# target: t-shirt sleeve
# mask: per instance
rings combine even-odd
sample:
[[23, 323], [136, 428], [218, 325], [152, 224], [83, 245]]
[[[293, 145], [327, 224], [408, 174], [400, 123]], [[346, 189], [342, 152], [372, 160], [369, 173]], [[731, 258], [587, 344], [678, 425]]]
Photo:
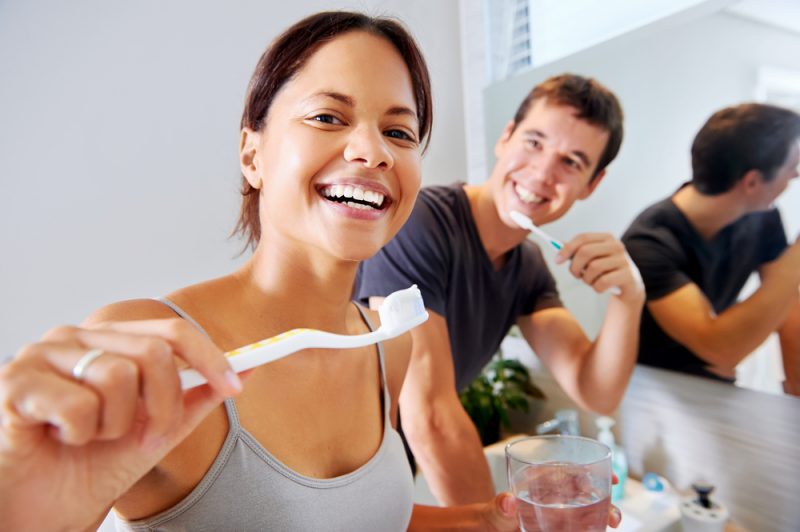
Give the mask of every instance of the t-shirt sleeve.
[[639, 270], [645, 285], [646, 299], [650, 301], [659, 299], [693, 281], [685, 271], [685, 256], [677, 242], [674, 235], [663, 230], [653, 229], [652, 230], [625, 234], [623, 242], [629, 255]]
[[523, 249], [528, 258], [525, 260], [527, 280], [530, 287], [529, 292], [522, 304], [519, 315], [528, 315], [544, 309], [563, 307], [557, 288], [557, 283], [541, 253], [538, 247], [529, 242], [523, 243]]
[[441, 315], [445, 315], [449, 266], [449, 247], [446, 223], [433, 206], [427, 204], [423, 198], [419, 196], [409, 219], [394, 238], [373, 257], [365, 261], [360, 265], [356, 283], [355, 295], [357, 300], [365, 305], [372, 296], [384, 297], [395, 291], [407, 288], [413, 284], [417, 285], [421, 292], [425, 307]]
[[773, 261], [781, 255], [788, 245], [788, 243], [780, 213], [776, 208], [764, 213], [761, 223], [763, 227], [759, 230], [763, 244], [761, 258], [762, 264]]

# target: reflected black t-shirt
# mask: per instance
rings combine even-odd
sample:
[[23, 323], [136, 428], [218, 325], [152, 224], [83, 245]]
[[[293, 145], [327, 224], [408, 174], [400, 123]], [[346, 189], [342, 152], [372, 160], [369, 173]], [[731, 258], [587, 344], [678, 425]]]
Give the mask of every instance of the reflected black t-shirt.
[[[622, 240], [641, 273], [645, 284], [647, 301], [657, 300], [690, 283], [695, 283], [708, 299], [716, 313], [720, 314], [735, 303], [740, 292], [750, 275], [762, 265], [776, 259], [788, 245], [780, 215], [776, 209], [747, 215], [724, 228], [709, 242], [703, 239], [673, 202], [668, 198], [651, 206], [639, 215], [624, 234]], [[724, 380], [706, 370], [708, 364], [662, 330], [645, 306], [642, 317], [638, 361], [644, 364]]]
[[417, 283], [427, 308], [446, 318], [453, 358], [457, 390], [462, 390], [475, 378], [497, 350], [502, 340], [519, 316], [530, 314], [541, 309], [562, 306], [555, 284], [539, 249], [534, 243], [526, 241], [508, 253], [507, 261], [500, 270], [495, 271], [481, 242], [462, 183], [447, 186], [430, 186], [421, 190], [409, 220], [395, 237], [374, 257], [361, 264], [356, 284], [356, 298], [365, 304], [370, 296], [384, 296]]

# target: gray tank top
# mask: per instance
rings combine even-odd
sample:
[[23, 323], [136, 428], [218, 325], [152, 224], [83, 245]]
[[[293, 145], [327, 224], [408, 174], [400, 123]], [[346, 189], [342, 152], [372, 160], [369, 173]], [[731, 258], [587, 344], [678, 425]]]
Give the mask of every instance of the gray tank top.
[[[232, 398], [225, 401], [229, 430], [223, 445], [209, 470], [194, 489], [176, 505], [146, 519], [127, 521], [114, 514], [118, 531], [258, 531], [265, 530], [288, 531], [398, 531], [407, 529], [413, 505], [413, 480], [401, 440], [396, 430], [391, 426], [389, 414], [390, 401], [385, 378], [383, 347], [377, 344], [384, 401], [384, 432], [380, 447], [370, 460], [353, 472], [330, 479], [316, 479], [301, 475], [290, 469], [270, 454], [239, 422], [236, 408]], [[180, 316], [205, 332], [191, 317], [169, 300], [160, 299]], [[362, 317], [372, 331], [372, 324], [359, 306]]]

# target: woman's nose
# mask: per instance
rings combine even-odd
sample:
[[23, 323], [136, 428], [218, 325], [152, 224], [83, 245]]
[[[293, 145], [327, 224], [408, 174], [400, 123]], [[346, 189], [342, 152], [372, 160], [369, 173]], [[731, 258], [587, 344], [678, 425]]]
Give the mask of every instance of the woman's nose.
[[363, 127], [353, 131], [348, 140], [344, 153], [344, 158], [349, 162], [359, 162], [370, 168], [376, 168], [387, 169], [392, 168], [394, 161], [385, 136], [378, 130], [372, 130], [371, 128]]

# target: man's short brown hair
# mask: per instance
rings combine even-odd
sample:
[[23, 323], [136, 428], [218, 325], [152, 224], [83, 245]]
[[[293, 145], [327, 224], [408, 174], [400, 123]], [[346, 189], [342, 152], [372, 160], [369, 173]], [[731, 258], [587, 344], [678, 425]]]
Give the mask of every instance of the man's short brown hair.
[[540, 99], [546, 99], [548, 103], [571, 107], [576, 110], [576, 117], [603, 129], [609, 133], [608, 141], [594, 171], [593, 178], [609, 164], [618, 154], [623, 136], [623, 111], [618, 99], [609, 89], [593, 79], [573, 74], [562, 74], [550, 78], [535, 86], [522, 102], [515, 113], [513, 130], [523, 121], [534, 102]]

